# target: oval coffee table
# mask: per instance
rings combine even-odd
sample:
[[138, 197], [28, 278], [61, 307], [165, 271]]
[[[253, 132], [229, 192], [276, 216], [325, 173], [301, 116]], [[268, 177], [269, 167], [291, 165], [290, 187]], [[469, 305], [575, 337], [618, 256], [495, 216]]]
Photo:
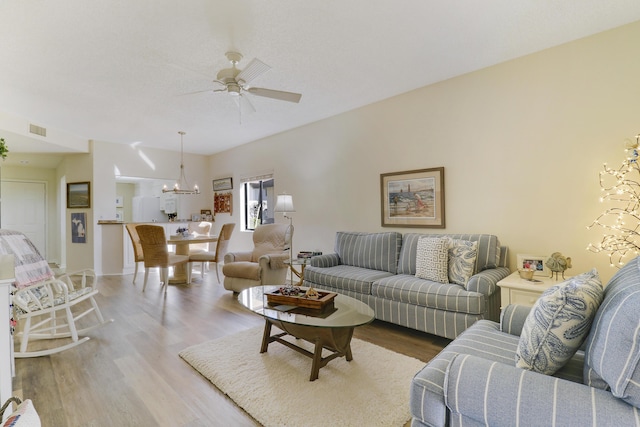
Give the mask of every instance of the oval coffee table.
[[[265, 293], [277, 290], [279, 286], [258, 286], [243, 290], [238, 297], [238, 301], [245, 307], [265, 318], [265, 326], [260, 353], [266, 352], [269, 344], [275, 341], [312, 358], [312, 364], [310, 382], [318, 378], [320, 368], [335, 358], [344, 356], [348, 362], [353, 359], [350, 344], [354, 328], [372, 322], [374, 318], [374, 312], [367, 304], [345, 295], [337, 294], [332, 306], [325, 310], [316, 310], [298, 307], [270, 305], [267, 300]], [[306, 340], [314, 345], [314, 353], [309, 351], [281, 338], [286, 335], [290, 335], [296, 338]], [[285, 332], [271, 335], [271, 328], [273, 324]], [[331, 354], [323, 358], [322, 353], [323, 348], [329, 350]]]

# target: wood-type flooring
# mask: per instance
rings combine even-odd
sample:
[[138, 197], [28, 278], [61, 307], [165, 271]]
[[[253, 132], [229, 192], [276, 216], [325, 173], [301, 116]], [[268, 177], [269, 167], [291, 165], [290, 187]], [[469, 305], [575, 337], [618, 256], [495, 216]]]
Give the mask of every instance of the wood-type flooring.
[[[90, 333], [91, 340], [72, 349], [45, 357], [16, 359], [16, 375], [13, 381], [14, 395], [32, 400], [42, 420], [43, 427], [108, 426], [258, 426], [253, 419], [179, 357], [177, 352], [189, 346], [264, 324], [263, 319], [239, 305], [234, 294], [217, 282], [214, 270], [206, 274], [204, 280], [194, 271], [194, 283], [188, 286], [170, 285], [166, 296], [160, 289], [158, 270], [150, 275], [146, 292], [142, 292], [143, 274], [139, 272], [136, 285], [132, 284], [133, 275], [100, 277], [98, 302], [105, 317], [116, 321]], [[356, 328], [355, 337], [426, 362], [432, 359], [450, 340], [375, 320], [372, 324]], [[367, 357], [354, 353], [354, 358]], [[261, 343], [256, 343], [257, 352]]]

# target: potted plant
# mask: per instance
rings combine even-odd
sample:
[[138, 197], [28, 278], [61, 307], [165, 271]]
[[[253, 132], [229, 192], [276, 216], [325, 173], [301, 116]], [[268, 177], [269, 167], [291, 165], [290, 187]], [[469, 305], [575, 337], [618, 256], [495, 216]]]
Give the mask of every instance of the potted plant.
[[9, 150], [4, 139], [5, 138], [0, 138], [0, 157], [4, 160], [7, 156], [7, 152], [8, 154]]

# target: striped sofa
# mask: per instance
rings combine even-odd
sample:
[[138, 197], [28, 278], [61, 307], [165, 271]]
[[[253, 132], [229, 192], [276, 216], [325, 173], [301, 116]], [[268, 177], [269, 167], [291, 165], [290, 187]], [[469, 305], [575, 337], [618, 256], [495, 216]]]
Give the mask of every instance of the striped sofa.
[[[365, 302], [374, 310], [376, 318], [407, 327], [452, 339], [480, 319], [498, 320], [500, 307], [500, 291], [496, 284], [510, 273], [507, 267], [507, 247], [501, 247], [497, 236], [485, 234], [432, 234], [387, 232], [375, 233], [353, 232], [337, 232], [334, 253], [313, 257], [304, 272], [304, 285], [347, 295]], [[465, 286], [448, 283], [444, 284], [416, 278], [416, 256], [418, 239], [423, 236], [436, 237], [447, 236], [451, 238], [478, 242], [478, 253], [473, 275]]]
[[567, 364], [552, 376], [545, 375], [516, 367], [515, 357], [523, 325], [531, 307], [511, 305], [504, 308], [500, 323], [482, 320], [466, 330], [423, 368], [412, 380], [410, 395], [412, 427], [429, 426], [640, 426], [640, 317], [637, 312], [640, 305], [640, 258], [635, 258], [616, 273], [604, 290], [604, 299], [598, 309], [585, 343]]

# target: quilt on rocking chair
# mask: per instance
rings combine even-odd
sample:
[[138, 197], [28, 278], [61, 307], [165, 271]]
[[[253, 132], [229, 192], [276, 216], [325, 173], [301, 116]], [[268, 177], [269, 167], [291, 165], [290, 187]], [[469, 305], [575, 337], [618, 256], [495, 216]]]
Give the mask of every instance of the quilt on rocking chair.
[[[90, 338], [79, 336], [113, 321], [113, 319], [105, 320], [94, 298], [98, 293], [96, 276], [93, 270], [88, 269], [55, 278], [53, 272], [32, 242], [23, 233], [7, 230], [0, 230], [0, 254], [13, 254], [15, 259], [15, 288], [12, 293], [12, 301], [14, 309], [14, 317], [19, 326], [16, 335], [20, 340], [20, 347], [14, 357], [37, 357], [56, 353], [74, 347], [86, 341]], [[57, 340], [55, 346], [37, 350], [28, 350], [29, 340], [56, 339], [69, 337], [72, 341], [61, 344]], [[77, 321], [92, 313], [95, 318], [92, 322], [86, 321], [83, 328], [78, 329]]]

